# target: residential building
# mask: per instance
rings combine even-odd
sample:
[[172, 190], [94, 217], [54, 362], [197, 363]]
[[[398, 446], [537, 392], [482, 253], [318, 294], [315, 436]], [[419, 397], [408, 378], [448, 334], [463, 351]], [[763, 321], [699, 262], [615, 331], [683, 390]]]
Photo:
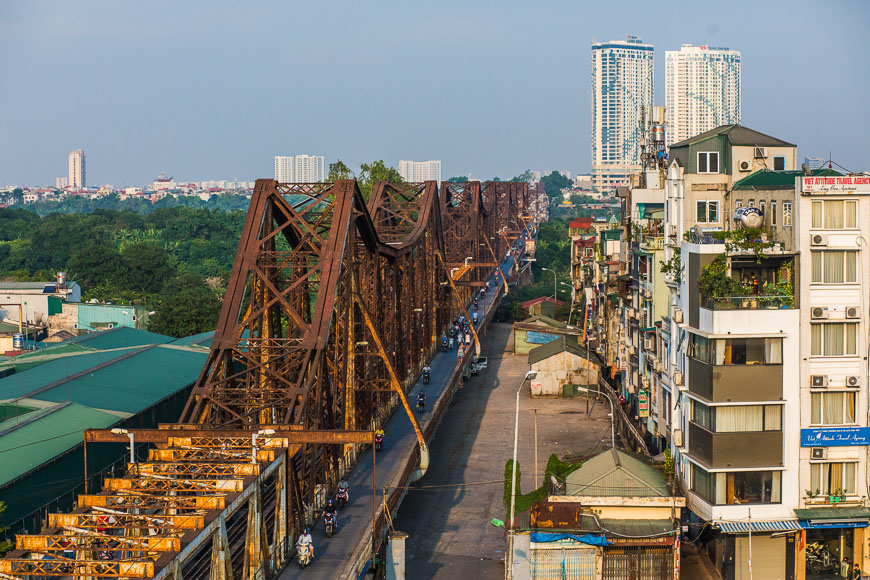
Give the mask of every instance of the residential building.
[[684, 44], [679, 51], [666, 51], [666, 106], [667, 146], [686, 139], [722, 125], [739, 124], [741, 117], [741, 52], [726, 48]]
[[274, 160], [275, 162], [275, 180], [280, 183], [293, 183], [294, 181], [293, 173], [294, 165], [294, 156], [275, 156]]
[[808, 157], [810, 156], [804, 158], [804, 162], [810, 170], [815, 170], [822, 169], [825, 162], [824, 158], [820, 157]]
[[73, 151], [69, 154], [68, 185], [74, 189], [82, 189], [86, 188], [86, 168], [85, 153], [81, 148]]
[[578, 344], [577, 335], [563, 334], [529, 351], [528, 356], [528, 363], [531, 370], [536, 372], [536, 377], [530, 381], [530, 396], [571, 396], [575, 394], [573, 387], [579, 385], [597, 389], [602, 361], [598, 355], [590, 352]]
[[324, 156], [310, 155], [297, 155], [294, 157], [293, 180], [296, 183], [316, 183], [326, 181], [327, 177], [325, 158]]
[[67, 187], [69, 183], [68, 177], [57, 177], [56, 180], [56, 189], [63, 189]]
[[0, 282], [0, 318], [7, 321], [22, 321], [27, 324], [43, 326], [47, 325], [49, 316], [62, 312], [63, 302], [81, 302], [81, 288], [77, 282], [68, 282], [59, 280], [51, 282]]
[[654, 47], [630, 35], [626, 40], [593, 43], [591, 49], [591, 148], [592, 186], [595, 191], [613, 191], [618, 186], [628, 185], [629, 176], [640, 169], [640, 155], [642, 112], [653, 104], [654, 74]]
[[432, 180], [440, 183], [441, 179], [441, 160], [420, 161], [400, 160], [398, 166], [398, 171], [402, 178], [407, 182], [420, 182]]

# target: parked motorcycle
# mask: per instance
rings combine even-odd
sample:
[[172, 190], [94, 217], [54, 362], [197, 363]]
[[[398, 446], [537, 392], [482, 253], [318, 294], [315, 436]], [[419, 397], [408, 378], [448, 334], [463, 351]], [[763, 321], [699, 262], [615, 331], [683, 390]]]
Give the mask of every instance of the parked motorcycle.
[[836, 572], [839, 568], [839, 562], [836, 556], [832, 553], [827, 545], [819, 542], [814, 542], [807, 545], [806, 556], [807, 567], [812, 574], [819, 574], [831, 571]]

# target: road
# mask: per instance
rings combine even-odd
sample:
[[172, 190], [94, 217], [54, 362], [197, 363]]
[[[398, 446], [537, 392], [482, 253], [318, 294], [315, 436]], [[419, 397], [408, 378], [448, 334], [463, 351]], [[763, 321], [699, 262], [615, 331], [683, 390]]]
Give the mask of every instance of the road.
[[[430, 466], [428, 474], [410, 488], [396, 519], [396, 529], [408, 533], [406, 566], [408, 579], [455, 580], [459, 578], [494, 580], [504, 578], [504, 530], [488, 524], [492, 518], [506, 519], [503, 501], [503, 472], [513, 450], [516, 391], [528, 370], [527, 357], [506, 352], [511, 334], [510, 324], [492, 324], [483, 339], [483, 356], [488, 356], [488, 368], [479, 376], [471, 378], [456, 395], [430, 447]], [[606, 404], [592, 405], [590, 418], [586, 418], [586, 402], [584, 398], [563, 399], [559, 398], [530, 399], [526, 382], [520, 397], [519, 442], [518, 451], [522, 488], [526, 492], [532, 489], [531, 476], [534, 471], [534, 409], [537, 408], [539, 469], [542, 473], [551, 452], [564, 457], [610, 441], [610, 421]]]

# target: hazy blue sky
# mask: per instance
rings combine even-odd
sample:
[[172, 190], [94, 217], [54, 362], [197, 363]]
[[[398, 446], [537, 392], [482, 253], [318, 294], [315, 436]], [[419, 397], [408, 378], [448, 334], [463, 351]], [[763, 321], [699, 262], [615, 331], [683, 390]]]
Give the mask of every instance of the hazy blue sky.
[[620, 39], [631, 33], [656, 46], [656, 98], [664, 105], [664, 51], [687, 43], [729, 47], [742, 51], [743, 123], [797, 144], [800, 158], [807, 154], [829, 155], [851, 170], [870, 170], [870, 35], [867, 30], [870, 3], [862, 0], [684, 2], [408, 0], [404, 2], [310, 0], [305, 2], [141, 1], [0, 1], [0, 184], [53, 184], [56, 176], [66, 175], [68, 151], [83, 147], [87, 156], [88, 184], [143, 185], [163, 170], [181, 180], [272, 177], [275, 154], [312, 153], [345, 160], [350, 165], [381, 158], [394, 165], [401, 159], [442, 159], [444, 177], [460, 174], [509, 177], [527, 168], [589, 171], [590, 41]]

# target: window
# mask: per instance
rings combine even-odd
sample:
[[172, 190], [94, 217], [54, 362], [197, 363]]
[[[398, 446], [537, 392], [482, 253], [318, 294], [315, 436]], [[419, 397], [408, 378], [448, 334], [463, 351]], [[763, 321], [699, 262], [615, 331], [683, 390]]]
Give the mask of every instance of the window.
[[713, 499], [713, 478], [711, 474], [698, 466], [692, 463], [692, 491], [707, 501], [712, 503]]
[[782, 409], [780, 405], [708, 406], [696, 400], [692, 400], [692, 421], [698, 425], [712, 432], [720, 433], [782, 431]]
[[692, 400], [692, 421], [698, 425], [712, 432], [714, 429], [710, 407], [696, 400]]
[[812, 274], [811, 283], [825, 284], [857, 283], [857, 251], [812, 251]]
[[811, 323], [811, 356], [853, 356], [857, 354], [857, 323], [838, 323]]
[[711, 365], [721, 366], [726, 365], [777, 364], [782, 364], [782, 338], [744, 338], [722, 339], [708, 339], [699, 335], [692, 334], [690, 344], [689, 355], [696, 359]]
[[779, 503], [781, 499], [781, 473], [777, 471], [755, 471], [749, 472], [716, 473], [714, 486], [715, 490], [715, 503], [720, 505], [725, 504], [770, 503]]
[[811, 473], [811, 489], [822, 495], [831, 495], [839, 493], [850, 495], [855, 494], [856, 486], [856, 463], [814, 463], [810, 465]]
[[762, 222], [763, 224], [765, 220], [766, 221], [767, 216], [766, 215], [766, 203], [764, 200], [760, 200], [759, 204], [761, 212], [762, 212]]
[[817, 425], [838, 425], [855, 423], [856, 393], [844, 391], [836, 392], [811, 392], [811, 423]]
[[783, 202], [783, 226], [792, 226], [792, 202]]
[[771, 200], [771, 225], [776, 227], [777, 223], [777, 203], [774, 199], [772, 202]]
[[755, 207], [755, 200], [753, 199], [749, 199], [748, 202], [748, 206], [751, 207]]
[[740, 208], [743, 207], [743, 200], [736, 200], [735, 205], [736, 208]]
[[698, 173], [719, 173], [719, 161], [718, 152], [698, 152]]
[[819, 229], [857, 229], [857, 201], [829, 200], [812, 202], [812, 212], [811, 227]]
[[773, 156], [773, 171], [785, 171], [785, 156]]
[[705, 201], [696, 201], [696, 222], [701, 223], [715, 223], [719, 221], [719, 200], [707, 200]]

